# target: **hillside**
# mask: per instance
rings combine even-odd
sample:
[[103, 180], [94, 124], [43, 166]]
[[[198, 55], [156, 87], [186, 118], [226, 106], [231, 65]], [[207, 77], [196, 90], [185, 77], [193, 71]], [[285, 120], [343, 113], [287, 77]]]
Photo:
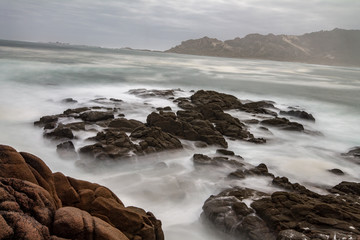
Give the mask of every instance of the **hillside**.
[[167, 52], [186, 54], [223, 57], [244, 58], [250, 58], [270, 60], [302, 62], [320, 64], [337, 65], [360, 66], [360, 30], [346, 30], [337, 28], [331, 31], [322, 31], [304, 34], [299, 36], [289, 35], [278, 35], [270, 34], [266, 35], [256, 34], [250, 34], [242, 38], [236, 38], [232, 40], [221, 41], [214, 38], [204, 37], [199, 39], [183, 41], [181, 44], [166, 51]]

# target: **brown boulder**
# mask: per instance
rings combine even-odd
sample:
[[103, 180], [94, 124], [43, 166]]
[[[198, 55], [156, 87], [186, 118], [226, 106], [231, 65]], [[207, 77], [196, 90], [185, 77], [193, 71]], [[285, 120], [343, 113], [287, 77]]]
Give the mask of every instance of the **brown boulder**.
[[92, 216], [88, 213], [77, 208], [71, 207], [63, 207], [56, 211], [54, 218], [53, 226], [53, 233], [59, 237], [80, 240], [94, 239], [125, 240], [129, 240], [121, 231], [100, 219]]
[[53, 198], [46, 190], [35, 184], [23, 180], [12, 178], [0, 178], [0, 223], [4, 228], [0, 228], [0, 236], [7, 236], [9, 237], [4, 239], [49, 239], [50, 235], [49, 230], [56, 208]]
[[9, 178], [16, 178], [28, 181], [33, 183], [38, 184], [36, 178], [32, 172], [29, 168], [21, 154], [11, 147], [3, 145], [0, 145], [0, 177]]

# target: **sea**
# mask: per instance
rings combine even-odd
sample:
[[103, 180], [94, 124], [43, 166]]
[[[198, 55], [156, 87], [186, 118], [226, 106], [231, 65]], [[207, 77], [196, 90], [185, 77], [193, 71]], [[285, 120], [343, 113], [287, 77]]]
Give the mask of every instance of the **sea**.
[[[273, 175], [288, 177], [291, 182], [298, 182], [317, 192], [326, 194], [325, 189], [344, 181], [360, 181], [360, 164], [341, 156], [352, 148], [360, 145], [360, 68], [352, 67], [316, 65], [300, 63], [196, 56], [134, 50], [38, 43], [31, 43], [0, 40], [0, 144], [10, 145], [19, 151], [29, 152], [43, 159], [53, 172], [61, 171], [66, 175], [104, 185], [109, 188], [128, 206], [137, 206], [152, 212], [161, 220], [166, 239], [219, 240], [228, 238], [204, 222], [201, 216], [203, 203], [209, 196], [214, 195], [227, 188], [235, 186], [247, 187], [270, 193], [279, 190], [271, 185], [269, 178], [261, 177], [249, 177], [240, 180], [230, 179], [226, 175], [235, 170], [228, 167], [200, 168], [193, 165], [192, 154], [199, 153], [214, 156], [219, 147], [213, 146], [198, 148], [193, 142], [182, 140], [185, 149], [148, 155], [128, 161], [107, 162], [87, 165], [83, 162], [61, 159], [56, 152], [56, 143], [43, 137], [43, 130], [32, 123], [43, 116], [61, 113], [67, 109], [82, 106], [95, 106], [94, 98], [114, 98], [123, 100], [119, 106], [126, 118], [145, 122], [147, 116], [158, 107], [170, 106], [174, 111], [180, 109], [172, 100], [157, 96], [145, 98], [130, 94], [130, 89], [176, 89], [176, 97], [188, 97], [196, 90], [212, 90], [234, 95], [243, 102], [264, 100], [273, 101], [277, 111], [293, 108], [304, 110], [315, 117], [315, 123], [299, 119], [291, 119], [304, 125], [306, 131], [301, 133], [281, 130], [269, 127], [269, 131], [265, 131], [255, 124], [248, 127], [255, 136], [267, 138], [267, 144], [254, 144], [243, 141], [227, 139], [229, 144], [228, 149], [243, 157], [245, 163], [252, 167], [264, 162]], [[77, 132], [74, 144], [77, 149], [87, 144], [87, 138], [97, 134], [92, 132]], [[227, 111], [242, 120], [256, 117], [236, 110]], [[327, 171], [336, 168], [341, 170], [346, 174], [339, 176]], [[63, 102], [67, 98], [73, 98], [77, 103]]]

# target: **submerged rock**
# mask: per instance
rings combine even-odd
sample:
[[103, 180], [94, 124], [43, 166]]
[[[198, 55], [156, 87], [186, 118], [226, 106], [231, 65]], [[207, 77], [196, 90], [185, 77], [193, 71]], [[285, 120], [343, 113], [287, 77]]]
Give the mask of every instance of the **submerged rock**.
[[77, 159], [78, 155], [75, 150], [75, 149], [74, 145], [72, 141], [66, 141], [68, 142], [64, 142], [57, 145], [57, 152], [60, 157], [64, 159]]
[[296, 122], [292, 122], [285, 118], [271, 118], [273, 119], [268, 119], [261, 121], [261, 124], [268, 126], [273, 126], [279, 128], [283, 130], [292, 131], [304, 131], [304, 126]]
[[1, 195], [0, 204], [0, 239], [79, 239], [83, 240], [92, 239], [133, 240], [141, 239], [146, 240], [164, 240], [164, 235], [161, 228], [161, 222], [151, 213], [135, 207], [127, 207], [108, 189], [100, 185], [64, 176], [60, 173], [52, 173], [42, 160], [28, 153], [19, 153], [11, 147], [0, 145], [0, 191]]
[[112, 119], [114, 118], [114, 114], [111, 112], [92, 111], [91, 111], [89, 111], [82, 113], [80, 116], [81, 119], [85, 121], [91, 122], [95, 122], [105, 120]]
[[282, 115], [286, 115], [295, 117], [310, 121], [314, 121], [315, 123], [315, 119], [312, 114], [310, 114], [304, 111], [296, 110], [292, 110], [288, 111], [280, 111], [281, 116]]
[[352, 160], [357, 163], [360, 164], [360, 147], [355, 147], [351, 149], [346, 153], [340, 154], [343, 156], [351, 160]]

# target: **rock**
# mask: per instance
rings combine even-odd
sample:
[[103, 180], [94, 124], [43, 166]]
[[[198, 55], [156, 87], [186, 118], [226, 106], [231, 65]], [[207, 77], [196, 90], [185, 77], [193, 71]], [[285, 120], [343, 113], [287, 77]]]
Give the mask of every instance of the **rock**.
[[[151, 213], [135, 207], [127, 207], [108, 189], [100, 185], [64, 176], [60, 173], [52, 173], [42, 160], [28, 153], [18, 153], [11, 147], [0, 145], [0, 239], [50, 239], [54, 240], [77, 239], [118, 239], [123, 240], [132, 239], [155, 240], [164, 240], [164, 235], [161, 228], [161, 222]], [[12, 167], [16, 166], [16, 170]]]
[[301, 233], [291, 229], [292, 230], [286, 230], [280, 231], [276, 240], [310, 240], [310, 238], [305, 235]]
[[264, 176], [274, 178], [274, 175], [268, 172], [267, 166], [264, 164], [262, 163], [258, 165], [258, 166], [248, 170], [243, 170], [239, 169], [229, 174], [229, 177], [236, 178], [244, 178], [248, 175], [253, 175]]
[[145, 125], [142, 122], [132, 119], [129, 120], [124, 118], [118, 118], [111, 121], [108, 126], [110, 128], [115, 128], [119, 130], [127, 132], [131, 132], [138, 127], [143, 126]]
[[213, 159], [205, 155], [201, 154], [194, 154], [193, 157], [193, 162], [196, 164], [204, 165], [213, 164], [212, 160]]
[[45, 133], [44, 136], [58, 140], [65, 139], [73, 139], [74, 137], [73, 133], [72, 133], [71, 129], [62, 126], [58, 126], [56, 129], [51, 132]]
[[167, 107], [160, 107], [156, 108], [156, 110], [161, 111], [172, 111], [172, 110], [170, 106], [165, 106]]
[[360, 183], [352, 182], [348, 182], [344, 181], [339, 184], [333, 187], [331, 190], [338, 190], [334, 192], [337, 193], [337, 191], [340, 191], [340, 193], [345, 194], [353, 194], [359, 196], [360, 196]]
[[240, 106], [239, 109], [246, 112], [256, 114], [264, 114], [271, 115], [276, 117], [277, 115], [277, 113], [273, 111], [266, 109], [267, 108], [275, 108], [273, 104], [273, 102], [267, 101], [259, 101], [257, 102], [252, 102], [246, 103]]
[[109, 100], [115, 102], [123, 102], [123, 100], [114, 98], [110, 98]]
[[142, 151], [147, 152], [153, 152], [172, 149], [177, 149], [182, 148], [182, 145], [180, 141], [173, 135], [165, 132], [160, 129], [161, 128], [155, 127], [147, 127], [143, 126], [145, 127], [139, 127], [134, 130], [131, 134], [130, 137], [144, 140], [145, 143], [141, 144]]
[[140, 89], [132, 89], [128, 91], [131, 94], [133, 94], [137, 96], [146, 98], [149, 97], [163, 97], [174, 96], [175, 91], [180, 91], [179, 89], [163, 90], [158, 90], [152, 89], [154, 90]]
[[29, 240], [34, 239], [49, 239], [50, 237], [49, 229], [56, 209], [53, 200], [50, 195], [46, 190], [35, 184], [20, 179], [10, 178], [4, 178], [0, 177], [0, 190], [1, 194], [0, 213], [1, 224], [6, 226], [0, 229], [0, 236], [8, 235], [9, 239], [25, 239]]
[[61, 101], [61, 102], [66, 103], [76, 103], [79, 101], [72, 99], [74, 98], [66, 98], [62, 100]]
[[242, 105], [241, 104], [239, 100], [234, 96], [222, 93], [220, 93], [213, 91], [208, 91], [200, 90], [196, 92], [195, 92], [190, 98], [193, 104], [198, 106], [212, 104], [216, 105], [222, 109], [223, 110], [233, 109], [237, 108]]
[[66, 141], [68, 142], [64, 142], [57, 145], [57, 152], [61, 158], [66, 159], [77, 159], [78, 156], [75, 150], [74, 143], [73, 145], [72, 141]]
[[310, 114], [304, 111], [296, 110], [291, 110], [289, 111], [280, 111], [281, 116], [282, 115], [286, 115], [295, 117], [306, 120], [310, 121], [314, 121], [315, 123], [315, 119], [312, 114]]
[[194, 154], [193, 157], [193, 161], [196, 166], [212, 165], [213, 166], [222, 166], [226, 165], [234, 167], [242, 167], [243, 165], [242, 163], [234, 159], [230, 159], [226, 157], [217, 157], [211, 158], [206, 155], [200, 154]]
[[152, 126], [160, 127], [164, 131], [172, 134], [189, 140], [198, 141], [203, 141], [209, 144], [217, 144], [227, 148], [227, 143], [223, 137], [214, 127], [209, 121], [204, 120], [201, 114], [197, 112], [193, 111], [178, 111], [178, 116], [171, 112], [163, 112], [159, 114], [154, 112], [147, 116], [147, 125]]
[[217, 149], [216, 152], [220, 154], [229, 156], [233, 156], [236, 154], [234, 152], [229, 150], [223, 149]]
[[344, 175], [345, 174], [342, 170], [338, 169], [334, 168], [336, 169], [327, 170], [330, 172], [336, 175]]
[[61, 115], [48, 115], [50, 116], [45, 116], [41, 117], [39, 121], [35, 121], [34, 124], [34, 125], [42, 127], [46, 125], [47, 124], [56, 124], [58, 120]]
[[86, 107], [79, 107], [81, 108], [69, 109], [66, 110], [62, 113], [68, 116], [75, 114], [77, 114], [90, 110], [90, 108]]
[[350, 159], [355, 161], [356, 163], [360, 164], [360, 147], [355, 147], [351, 149], [346, 153], [340, 154], [343, 156]]
[[264, 196], [267, 194], [246, 188], [232, 188], [224, 191], [215, 196], [212, 196], [206, 200], [203, 206], [203, 211], [202, 216], [218, 229], [222, 231], [230, 234], [237, 238], [244, 239], [255, 239], [253, 240], [268, 239], [275, 240], [275, 236], [263, 220], [253, 215], [255, 211], [249, 207], [245, 203], [241, 202], [245, 199], [251, 199], [260, 196]]
[[64, 124], [63, 127], [71, 129], [71, 130], [80, 131], [80, 130], [84, 131], [86, 130], [85, 126], [86, 128], [86, 123], [84, 122], [74, 122], [72, 123]]
[[102, 220], [96, 217], [91, 216], [90, 214], [77, 208], [71, 207], [64, 207], [56, 211], [54, 219], [53, 226], [52, 224], [54, 234], [60, 237], [72, 239], [91, 239], [94, 235], [96, 239], [123, 240], [128, 240], [128, 238], [119, 230]]
[[244, 123], [249, 124], [258, 124], [260, 121], [256, 119], [251, 119], [243, 121]]
[[91, 111], [89, 111], [82, 113], [80, 116], [81, 119], [85, 121], [91, 122], [95, 122], [109, 119], [113, 119], [114, 118], [114, 114], [111, 112], [92, 111]]
[[292, 122], [285, 118], [271, 118], [273, 119], [268, 119], [261, 121], [261, 124], [269, 126], [273, 126], [279, 128], [283, 130], [294, 131], [304, 131], [304, 126], [296, 122]]

